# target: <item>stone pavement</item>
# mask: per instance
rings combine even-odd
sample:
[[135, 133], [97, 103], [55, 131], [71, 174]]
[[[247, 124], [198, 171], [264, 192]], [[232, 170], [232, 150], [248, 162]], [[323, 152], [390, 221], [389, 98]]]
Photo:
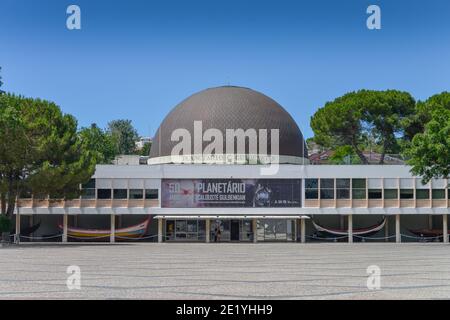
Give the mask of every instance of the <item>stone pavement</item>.
[[[26, 244], [0, 249], [0, 299], [226, 299], [450, 299], [450, 245], [435, 243], [397, 244], [369, 243], [348, 244], [342, 243], [310, 244], [286, 243], [232, 244], [179, 244], [171, 243], [159, 244], [149, 244], [49, 245]], [[381, 271], [381, 290], [368, 290], [367, 285], [367, 266], [377, 265]], [[81, 290], [69, 290], [66, 283], [68, 277], [67, 266], [78, 265], [81, 271]]]

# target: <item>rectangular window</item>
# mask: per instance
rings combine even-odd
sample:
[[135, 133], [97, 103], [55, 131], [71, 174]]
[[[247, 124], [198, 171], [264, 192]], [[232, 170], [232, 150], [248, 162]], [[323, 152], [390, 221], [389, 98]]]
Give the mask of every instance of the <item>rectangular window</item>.
[[22, 190], [21, 189], [19, 198], [22, 199], [31, 199], [32, 197], [32, 193], [30, 189], [24, 189], [26, 190]]
[[88, 182], [81, 185], [81, 198], [84, 199], [95, 199], [95, 195], [96, 181], [95, 179], [90, 179]]
[[334, 199], [334, 179], [320, 179], [320, 195], [321, 199]]
[[337, 189], [336, 192], [337, 199], [350, 199], [350, 189]]
[[366, 187], [366, 179], [352, 179], [352, 185], [353, 189], [365, 189]]
[[401, 189], [400, 192], [400, 199], [414, 199], [414, 190], [412, 189]]
[[445, 199], [445, 189], [433, 189], [432, 192], [432, 199]]
[[318, 189], [306, 189], [305, 192], [305, 199], [318, 199]]
[[95, 189], [96, 187], [96, 179], [91, 179], [86, 183], [82, 184], [82, 189]]
[[146, 190], [145, 191], [145, 199], [157, 199], [159, 198], [159, 194], [158, 189], [148, 189]]
[[97, 192], [97, 198], [100, 199], [111, 199], [111, 189], [98, 189]]
[[113, 195], [114, 199], [126, 199], [128, 198], [127, 193], [127, 189], [114, 189], [113, 191]]
[[416, 189], [416, 199], [425, 200], [431, 199], [430, 198], [430, 190], [428, 189]]
[[305, 179], [305, 199], [318, 199], [318, 179]]
[[308, 189], [318, 189], [318, 179], [305, 179], [305, 188]]
[[382, 199], [382, 189], [369, 189], [368, 192], [368, 198], [371, 199]]
[[337, 199], [350, 199], [350, 179], [336, 179], [336, 193]]
[[130, 189], [129, 192], [129, 199], [143, 199], [143, 189]]
[[366, 191], [366, 179], [352, 179], [352, 198], [355, 199], [365, 199], [367, 198]]
[[84, 199], [95, 199], [95, 189], [82, 189], [81, 194], [81, 198]]
[[398, 198], [398, 189], [384, 189], [384, 199], [391, 200], [397, 200]]

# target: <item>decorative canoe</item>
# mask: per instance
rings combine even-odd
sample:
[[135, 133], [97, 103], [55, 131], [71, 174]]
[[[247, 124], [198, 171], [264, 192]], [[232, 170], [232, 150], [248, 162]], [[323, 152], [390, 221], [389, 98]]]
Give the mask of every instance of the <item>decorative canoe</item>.
[[[384, 218], [381, 222], [375, 225], [366, 228], [354, 229], [353, 231], [353, 235], [356, 236], [367, 236], [372, 235], [383, 229], [386, 223], [386, 218]], [[312, 221], [312, 222], [314, 226], [318, 232], [330, 235], [337, 236], [348, 236], [348, 229], [342, 229], [326, 228]]]
[[[111, 232], [109, 229], [105, 230], [93, 229], [87, 229], [67, 227], [67, 233], [69, 237], [80, 238], [87, 238], [85, 239], [94, 238], [106, 238], [110, 236]], [[121, 238], [119, 237], [126, 238], [133, 238], [133, 239], [142, 237], [145, 233], [147, 229], [150, 219], [148, 219], [143, 222], [139, 224], [125, 228], [115, 229], [115, 236]], [[59, 229], [63, 229], [63, 225], [59, 225]]]
[[29, 236], [40, 228], [41, 224], [41, 222], [38, 222], [38, 223], [32, 226], [25, 228], [21, 229], [20, 234], [23, 236]]
[[429, 237], [438, 237], [443, 236], [443, 230], [441, 229], [416, 229], [414, 230], [408, 229], [408, 231], [417, 236], [420, 237], [428, 238]]

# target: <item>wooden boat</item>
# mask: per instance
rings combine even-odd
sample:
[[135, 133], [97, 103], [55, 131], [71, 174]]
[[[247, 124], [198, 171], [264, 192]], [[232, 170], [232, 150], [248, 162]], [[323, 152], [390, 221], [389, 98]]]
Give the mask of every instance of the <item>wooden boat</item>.
[[[375, 225], [366, 228], [354, 229], [353, 230], [353, 236], [369, 236], [375, 234], [381, 230], [382, 229], [383, 229], [386, 223], [386, 218], [384, 218], [381, 222]], [[326, 228], [318, 224], [312, 220], [312, 222], [314, 226], [318, 232], [327, 235], [331, 235], [335, 237], [349, 236], [348, 235], [348, 229], [344, 229]]]
[[26, 228], [21, 229], [20, 234], [23, 236], [29, 236], [40, 228], [41, 224], [41, 221], [34, 225]]
[[[97, 239], [101, 240], [102, 238], [107, 239], [111, 235], [111, 230], [107, 229], [99, 230], [101, 229], [87, 229], [68, 227], [67, 229], [67, 233], [69, 237], [77, 238], [92, 239]], [[121, 240], [120, 238], [125, 238], [122, 240], [131, 239], [135, 239], [140, 238], [146, 233], [150, 218], [141, 223], [125, 228], [115, 229], [115, 236]], [[60, 223], [59, 227], [62, 231], [63, 227]]]
[[419, 237], [428, 238], [439, 237], [443, 236], [443, 230], [441, 229], [429, 229], [423, 228], [425, 229], [416, 229], [414, 230], [408, 229], [408, 231], [415, 235]]

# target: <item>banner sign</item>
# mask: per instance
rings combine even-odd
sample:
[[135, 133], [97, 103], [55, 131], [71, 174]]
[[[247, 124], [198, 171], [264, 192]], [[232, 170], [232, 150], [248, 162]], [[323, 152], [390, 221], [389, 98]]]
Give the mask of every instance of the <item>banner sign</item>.
[[301, 179], [163, 179], [161, 192], [162, 198], [161, 206], [165, 208], [190, 208], [213, 207], [301, 207]]

